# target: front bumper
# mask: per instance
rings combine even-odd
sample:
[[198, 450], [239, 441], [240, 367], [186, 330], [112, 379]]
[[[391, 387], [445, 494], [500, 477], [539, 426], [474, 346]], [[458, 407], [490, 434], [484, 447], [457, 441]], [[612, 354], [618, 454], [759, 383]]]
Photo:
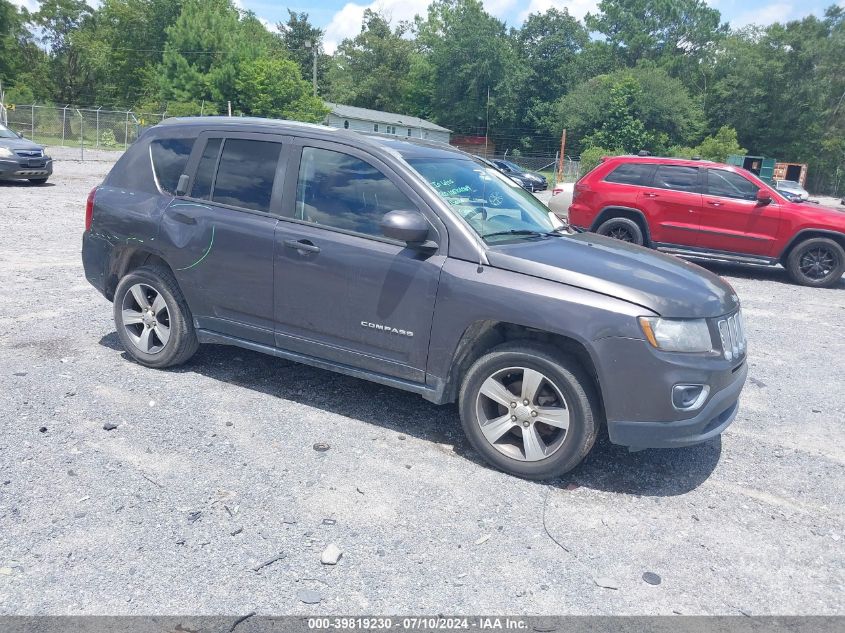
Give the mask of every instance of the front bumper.
[[[597, 362], [609, 436], [613, 443], [637, 449], [681, 447], [700, 443], [718, 435], [733, 421], [738, 410], [738, 400], [746, 380], [748, 369], [746, 359], [727, 361], [721, 357], [656, 351], [644, 340], [620, 338], [608, 338], [597, 341]], [[671, 402], [672, 387], [679, 384], [700, 384], [709, 386], [710, 394], [700, 408], [690, 412], [676, 409]]]
[[53, 163], [52, 158], [48, 157], [32, 158], [16, 157], [6, 157], [0, 158], [0, 180], [5, 180], [39, 178], [48, 178], [53, 172]]
[[747, 365], [745, 361], [737, 372], [736, 380], [726, 388], [711, 397], [709, 401], [697, 415], [690, 419], [671, 422], [636, 422], [616, 421], [607, 425], [611, 442], [636, 449], [645, 448], [670, 448], [694, 445], [708, 440], [719, 435], [729, 426], [736, 416], [739, 406], [739, 397], [747, 375]]

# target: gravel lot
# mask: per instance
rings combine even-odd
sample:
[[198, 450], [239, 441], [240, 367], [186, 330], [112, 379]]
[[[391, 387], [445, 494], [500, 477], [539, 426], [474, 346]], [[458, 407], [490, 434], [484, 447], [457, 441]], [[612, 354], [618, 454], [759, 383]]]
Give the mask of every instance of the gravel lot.
[[[750, 338], [750, 375], [739, 416], [721, 439], [690, 449], [628, 453], [602, 439], [585, 463], [564, 480], [546, 486], [501, 474], [482, 465], [462, 437], [455, 406], [436, 407], [413, 395], [234, 348], [205, 346], [187, 366], [169, 372], [146, 369], [127, 360], [117, 341], [109, 303], [84, 280], [79, 253], [85, 195], [108, 171], [110, 163], [65, 161], [47, 186], [0, 184], [0, 411], [0, 614], [229, 614], [350, 613], [645, 614], [844, 614], [843, 500], [845, 491], [845, 282], [830, 290], [813, 290], [788, 284], [784, 270], [712, 266], [733, 284], [744, 303]], [[320, 564], [320, 553], [332, 542], [345, 552], [336, 567]], [[322, 602], [309, 606], [299, 600], [301, 590], [317, 591]], [[641, 580], [647, 570], [663, 577], [656, 587]], [[598, 577], [610, 579], [619, 589], [597, 587]], [[320, 441], [331, 445], [326, 453], [311, 448]]]

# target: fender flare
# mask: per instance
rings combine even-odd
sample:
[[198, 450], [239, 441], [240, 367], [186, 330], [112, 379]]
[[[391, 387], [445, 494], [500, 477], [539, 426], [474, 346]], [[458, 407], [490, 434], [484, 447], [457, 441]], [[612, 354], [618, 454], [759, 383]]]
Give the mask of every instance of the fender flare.
[[599, 226], [609, 219], [609, 216], [615, 211], [622, 211], [634, 214], [641, 219], [642, 225], [644, 229], [644, 236], [646, 245], [651, 243], [651, 236], [650, 227], [644, 213], [640, 210], [635, 208], [618, 205], [610, 205], [601, 209], [592, 224], [589, 230], [594, 233]]

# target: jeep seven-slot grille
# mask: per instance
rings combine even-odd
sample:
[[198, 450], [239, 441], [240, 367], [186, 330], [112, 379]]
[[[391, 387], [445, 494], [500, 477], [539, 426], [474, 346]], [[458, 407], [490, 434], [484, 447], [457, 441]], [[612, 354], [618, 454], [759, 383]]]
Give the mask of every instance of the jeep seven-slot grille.
[[744, 322], [740, 309], [736, 313], [717, 319], [717, 325], [719, 332], [724, 355], [727, 360], [737, 359], [745, 354], [747, 347], [747, 341]]

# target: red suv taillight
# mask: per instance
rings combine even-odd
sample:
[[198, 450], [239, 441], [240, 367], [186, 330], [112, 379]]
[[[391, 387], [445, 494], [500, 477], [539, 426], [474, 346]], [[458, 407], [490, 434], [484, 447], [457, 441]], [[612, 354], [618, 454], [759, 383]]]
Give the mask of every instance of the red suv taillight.
[[584, 185], [579, 183], [574, 184], [572, 200], [574, 202], [582, 192], [588, 188]]
[[89, 231], [91, 228], [93, 218], [93, 214], [95, 195], [97, 191], [98, 187], [94, 187], [90, 192], [87, 198], [85, 210], [85, 230]]

